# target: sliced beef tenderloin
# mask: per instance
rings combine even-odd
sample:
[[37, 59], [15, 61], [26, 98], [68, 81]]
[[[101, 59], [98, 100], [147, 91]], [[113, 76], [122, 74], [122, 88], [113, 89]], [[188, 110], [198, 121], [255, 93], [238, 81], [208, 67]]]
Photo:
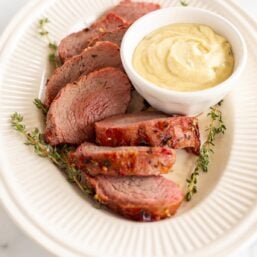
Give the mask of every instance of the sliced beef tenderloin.
[[100, 175], [95, 177], [91, 177], [87, 176], [87, 182], [96, 192], [95, 198], [113, 210], [128, 218], [139, 221], [156, 221], [173, 215], [177, 210], [183, 199], [183, 194], [180, 188], [173, 182], [161, 176], [137, 177], [139, 176], [117, 177]]
[[128, 25], [126, 21], [124, 19], [113, 13], [110, 13], [102, 18], [102, 19], [97, 20], [93, 25], [88, 28], [86, 28], [81, 31], [74, 33], [71, 34], [65, 37], [60, 43], [58, 47], [58, 52], [60, 57], [63, 62], [72, 57], [79, 54], [86, 48], [89, 46], [90, 42], [96, 38], [98, 38], [101, 34], [106, 32], [115, 30], [114, 31], [121, 26], [126, 26]]
[[130, 176], [134, 175], [139, 176], [159, 175], [163, 173], [167, 173], [172, 167], [176, 160], [175, 150], [167, 147], [145, 147], [141, 146], [135, 147], [109, 147], [97, 146], [93, 144], [85, 143], [76, 149], [76, 151], [72, 152], [69, 156], [70, 163], [75, 165], [75, 167], [90, 174], [90, 175], [95, 176], [100, 174], [112, 176]]
[[124, 35], [128, 28], [128, 26], [122, 26], [112, 31], [104, 32], [99, 34], [99, 36], [93, 39], [89, 44], [89, 46], [91, 46], [95, 44], [96, 42], [101, 41], [107, 41], [112, 42], [120, 46]]
[[103, 120], [95, 124], [96, 134], [96, 140], [98, 144], [105, 146], [135, 146], [139, 145], [160, 146], [168, 146], [175, 149], [182, 148], [190, 148], [197, 154], [199, 153], [200, 145], [200, 139], [199, 134], [198, 121], [196, 117], [188, 117], [184, 116], [168, 117], [162, 114], [154, 112], [142, 112], [132, 114], [120, 115]]
[[97, 71], [95, 71], [86, 76], [83, 76], [76, 82], [68, 84], [60, 91], [51, 105], [47, 114], [45, 136], [46, 141], [52, 145], [56, 145], [62, 143], [79, 144], [87, 140], [94, 140], [94, 122], [116, 114], [121, 114], [126, 112], [131, 96], [131, 85], [125, 73], [123, 73], [119, 68], [108, 67]]
[[121, 17], [129, 23], [131, 24], [139, 18], [148, 13], [154, 11], [161, 8], [159, 4], [143, 2], [133, 2], [130, 0], [123, 0], [116, 6], [107, 12], [110, 13], [114, 13]]
[[[116, 33], [119, 27], [127, 27], [137, 19], [149, 12], [159, 9], [160, 7], [158, 4], [148, 3], [132, 2], [128, 0], [125, 0], [110, 10], [100, 19], [96, 21], [93, 25], [78, 32], [70, 34], [61, 41], [58, 47], [58, 51], [60, 58], [63, 62], [72, 57], [81, 53], [92, 41], [96, 41], [99, 36], [101, 37], [101, 34], [106, 32], [112, 32]], [[110, 37], [117, 42], [117, 38], [110, 33], [108, 33], [108, 37]], [[105, 33], [105, 37], [107, 36]]]
[[49, 79], [46, 86], [46, 90], [44, 103], [48, 108], [59, 91], [67, 84], [76, 81], [81, 75], [85, 75], [97, 69], [110, 66], [114, 67], [118, 67], [122, 68], [120, 56], [120, 51], [118, 45], [107, 41], [103, 42], [97, 42], [93, 47], [89, 47], [85, 50], [79, 55], [73, 57], [66, 62], [60, 67], [55, 70], [53, 74]]

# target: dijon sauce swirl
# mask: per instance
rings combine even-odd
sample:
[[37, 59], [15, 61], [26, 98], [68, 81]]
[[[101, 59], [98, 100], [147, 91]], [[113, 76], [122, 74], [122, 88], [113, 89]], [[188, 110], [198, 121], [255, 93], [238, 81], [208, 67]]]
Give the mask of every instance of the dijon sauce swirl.
[[146, 79], [155, 84], [161, 87], [178, 91], [196, 91], [212, 87], [227, 79], [232, 74], [234, 66], [234, 59], [230, 43], [223, 37], [217, 34], [214, 30], [207, 26], [195, 24], [173, 24], [161, 28], [146, 36], [139, 44], [134, 52], [133, 61], [133, 65], [137, 72]]

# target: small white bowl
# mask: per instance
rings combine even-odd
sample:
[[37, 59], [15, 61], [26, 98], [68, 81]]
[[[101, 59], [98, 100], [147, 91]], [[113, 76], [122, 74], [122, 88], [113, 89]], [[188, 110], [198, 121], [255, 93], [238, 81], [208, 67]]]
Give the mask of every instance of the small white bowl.
[[[171, 8], [164, 8], [148, 14], [136, 21], [127, 31], [123, 39], [121, 47], [121, 57], [124, 68], [137, 91], [155, 108], [168, 114], [176, 113], [188, 115], [195, 115], [200, 113], [221, 100], [235, 87], [236, 82], [239, 78], [245, 66], [247, 57], [247, 48], [244, 39], [236, 27], [230, 22], [219, 15], [202, 9], [189, 7], [173, 7]], [[192, 92], [180, 92], [163, 88], [160, 87], [143, 78], [134, 68], [132, 62], [135, 49], [140, 42], [146, 35], [159, 28], [167, 25], [176, 23], [186, 23], [201, 24], [209, 26], [216, 32], [226, 38], [231, 43], [235, 61], [235, 66], [232, 75], [225, 81], [211, 88]]]

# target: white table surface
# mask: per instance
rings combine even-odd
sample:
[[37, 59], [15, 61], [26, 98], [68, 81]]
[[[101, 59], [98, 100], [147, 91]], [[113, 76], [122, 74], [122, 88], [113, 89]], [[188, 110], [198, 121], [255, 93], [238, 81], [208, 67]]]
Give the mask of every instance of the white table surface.
[[[0, 257], [53, 257], [53, 255], [46, 250], [41, 246], [36, 243], [31, 239], [22, 231], [17, 226], [9, 217], [0, 202]], [[0, 0], [0, 35], [4, 29], [12, 18], [22, 6], [30, 0]], [[257, 19], [257, 0], [235, 0], [247, 11], [253, 16]], [[239, 252], [232, 255], [231, 257], [257, 257], [257, 242], [256, 242], [246, 249], [243, 249]]]

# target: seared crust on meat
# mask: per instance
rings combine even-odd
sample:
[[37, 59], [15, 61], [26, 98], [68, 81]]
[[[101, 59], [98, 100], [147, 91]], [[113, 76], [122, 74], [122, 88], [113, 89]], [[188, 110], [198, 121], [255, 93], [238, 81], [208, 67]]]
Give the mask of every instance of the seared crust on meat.
[[135, 146], [139, 145], [156, 146], [168, 146], [175, 149], [184, 148], [190, 148], [194, 153], [199, 154], [200, 146], [200, 138], [199, 134], [198, 121], [196, 117], [189, 117], [183, 116], [169, 117], [163, 114], [152, 112], [142, 112], [139, 113], [120, 115], [103, 120], [95, 124], [96, 134], [96, 140], [99, 145], [108, 146]]
[[183, 200], [183, 194], [179, 187], [173, 182], [161, 176], [137, 177], [138, 176], [122, 177], [115, 177], [100, 175], [95, 177], [86, 176], [87, 183], [94, 189], [96, 193], [95, 197], [101, 202], [106, 205], [111, 209], [119, 213], [128, 218], [139, 221], [153, 221], [162, 219], [170, 216], [174, 214]]
[[100, 175], [100, 174], [112, 176], [129, 176], [133, 175], [142, 176], [159, 175], [163, 173], [167, 173], [172, 167], [175, 162], [176, 156], [175, 152], [173, 149], [166, 147], [144, 147], [140, 146], [134, 147], [109, 147], [97, 146], [93, 144], [85, 143], [77, 148], [74, 152], [70, 153], [69, 158], [70, 163], [80, 170], [88, 173], [93, 176]]

